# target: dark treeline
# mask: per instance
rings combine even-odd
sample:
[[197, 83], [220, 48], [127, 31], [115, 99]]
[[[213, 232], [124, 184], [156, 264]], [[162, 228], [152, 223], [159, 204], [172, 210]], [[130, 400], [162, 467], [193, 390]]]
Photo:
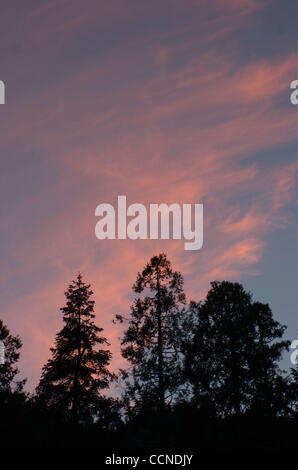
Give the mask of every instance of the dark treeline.
[[0, 418], [1, 447], [8, 449], [90, 449], [102, 451], [165, 449], [297, 449], [298, 407], [298, 370], [282, 371], [279, 367], [280, 360], [289, 347], [289, 342], [283, 339], [285, 328], [274, 319], [269, 305], [255, 301], [240, 283], [213, 281], [204, 301], [186, 303], [182, 275], [173, 269], [165, 254], [154, 256], [137, 277], [133, 290], [136, 294], [128, 315], [117, 314], [113, 321], [122, 324], [121, 352], [128, 365], [126, 369], [113, 373], [110, 367], [111, 353], [102, 329], [95, 323], [94, 304], [91, 288], [79, 274], [65, 292], [66, 304], [61, 310], [63, 321], [62, 329], [57, 334], [50, 358], [43, 368], [41, 378], [34, 394], [24, 392], [25, 381], [17, 381], [18, 370], [17, 365], [22, 345], [21, 339], [12, 335], [0, 320], [0, 338], [5, 346], [5, 363], [0, 366]]

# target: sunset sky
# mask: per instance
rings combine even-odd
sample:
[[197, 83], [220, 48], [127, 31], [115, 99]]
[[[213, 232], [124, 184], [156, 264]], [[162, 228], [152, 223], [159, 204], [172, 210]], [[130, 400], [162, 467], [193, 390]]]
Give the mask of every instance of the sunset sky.
[[[113, 369], [124, 365], [119, 352], [119, 327], [111, 323], [114, 314], [128, 312], [132, 297], [131, 288], [137, 273], [154, 254], [165, 251], [176, 269], [183, 272], [188, 299], [202, 300], [212, 280], [238, 280], [253, 293], [255, 299], [270, 304], [276, 319], [288, 326], [286, 338], [298, 339], [298, 258], [297, 241], [298, 107], [290, 103], [290, 83], [298, 77], [297, 23], [298, 3], [293, 1], [247, 0], [50, 0], [2, 0], [0, 16], [0, 78], [6, 84], [6, 104], [0, 106], [1, 185], [0, 315], [13, 334], [19, 334], [23, 341], [20, 364], [22, 376], [28, 377], [27, 390], [34, 390], [56, 334], [62, 326], [60, 309], [64, 304], [64, 291], [79, 270], [94, 289], [96, 304], [96, 323], [104, 329], [114, 355]], [[200, 251], [183, 251], [183, 241], [125, 240], [97, 240], [94, 231], [97, 220], [94, 214], [97, 205], [106, 202], [116, 205], [117, 195], [127, 195], [127, 203], [204, 203], [204, 245]], [[290, 367], [289, 353], [283, 360], [284, 367]]]

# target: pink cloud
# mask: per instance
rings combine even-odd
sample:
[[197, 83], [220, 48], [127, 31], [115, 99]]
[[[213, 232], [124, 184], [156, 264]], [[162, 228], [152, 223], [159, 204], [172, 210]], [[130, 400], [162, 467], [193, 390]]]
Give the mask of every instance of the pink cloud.
[[[41, 213], [13, 248], [10, 261], [15, 262], [19, 277], [32, 277], [32, 291], [17, 299], [4, 313], [8, 323], [24, 337], [24, 351], [22, 360], [36, 385], [41, 366], [49, 357], [49, 347], [61, 325], [60, 308], [64, 303], [63, 292], [77, 271], [81, 271], [95, 291], [97, 322], [111, 342], [114, 369], [123, 364], [119, 351], [118, 337], [122, 329], [111, 324], [114, 313], [128, 313], [132, 286], [137, 273], [153, 254], [166, 250], [175, 267], [186, 276], [186, 291], [190, 297], [197, 299], [204, 295], [211, 279], [237, 279], [258, 274], [266, 242], [266, 234], [280, 226], [281, 221], [291, 222], [285, 211], [295, 198], [297, 164], [280, 161], [272, 168], [263, 168], [254, 158], [254, 153], [296, 141], [298, 118], [294, 106], [283, 109], [277, 106], [280, 95], [288, 86], [298, 67], [298, 55], [292, 55], [280, 61], [259, 60], [239, 68], [235, 67], [235, 50], [223, 58], [214, 50], [170, 68], [176, 50], [159, 41], [160, 35], [157, 42], [152, 41], [145, 50], [136, 48], [123, 55], [123, 48], [118, 47], [114, 55], [92, 63], [52, 83], [32, 96], [23, 97], [22, 106], [10, 110], [3, 125], [3, 146], [16, 142], [28, 152], [33, 148], [44, 157], [46, 168], [54, 168], [58, 175], [54, 184], [26, 196], [22, 201], [12, 202], [11, 210], [2, 227], [9, 229], [19, 217], [41, 207], [58, 194], [60, 203], [50, 212]], [[128, 203], [175, 202], [204, 202], [204, 247], [199, 253], [184, 253], [182, 241], [97, 241], [94, 234], [96, 205], [102, 202], [115, 202], [118, 194], [127, 194]], [[118, 7], [123, 11], [123, 3], [106, 4], [104, 9], [94, 7], [98, 2], [90, 2], [80, 18], [81, 2], [74, 2], [74, 11], [67, 17], [63, 38], [66, 42], [85, 27], [102, 15], [111, 19]], [[257, 1], [217, 0], [214, 8], [222, 10], [232, 20], [220, 24], [206, 40], [211, 42], [217, 34], [224, 35], [239, 26], [238, 18], [246, 19], [259, 6]], [[28, 28], [46, 14], [50, 20], [28, 37], [32, 42], [37, 38], [50, 49], [49, 38], [56, 13], [54, 7], [43, 6], [24, 20]], [[150, 57], [156, 67], [150, 76], [127, 79], [101, 92], [99, 85], [129, 72], [129, 68], [140, 59], [140, 54]], [[177, 47], [187, 50], [188, 43], [182, 41]], [[40, 280], [46, 266], [51, 274]], [[0, 275], [4, 278], [10, 270], [7, 265]], [[62, 28], [65, 19], [62, 14], [57, 26]], [[69, 2], [63, 2], [63, 11], [69, 11]]]

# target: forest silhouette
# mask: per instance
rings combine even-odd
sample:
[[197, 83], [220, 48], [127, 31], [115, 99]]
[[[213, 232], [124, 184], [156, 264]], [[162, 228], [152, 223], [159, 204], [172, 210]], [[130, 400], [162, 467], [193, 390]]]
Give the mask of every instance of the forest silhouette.
[[[24, 389], [26, 380], [18, 380], [18, 362], [22, 345], [21, 339], [11, 333], [0, 319], [0, 337], [5, 347], [5, 363], [0, 366], [0, 449], [127, 451], [132, 450], [168, 449], [235, 450], [262, 449], [297, 449], [298, 409], [298, 366], [286, 371], [280, 369], [280, 360], [291, 344], [283, 338], [286, 327], [275, 320], [269, 305], [255, 301], [239, 282], [213, 281], [205, 299], [187, 304], [182, 275], [174, 270], [166, 255], [162, 253], [153, 257], [138, 274], [132, 289], [136, 296], [127, 314], [117, 313], [112, 322], [121, 324], [122, 335], [120, 339], [121, 353], [127, 364], [125, 370], [111, 371], [110, 345], [100, 325], [100, 313], [96, 318], [92, 288], [79, 273], [65, 291], [66, 303], [61, 309], [63, 326], [57, 334], [47, 362], [43, 367], [39, 383], [34, 393], [29, 394]], [[120, 390], [118, 398], [110, 390]]]

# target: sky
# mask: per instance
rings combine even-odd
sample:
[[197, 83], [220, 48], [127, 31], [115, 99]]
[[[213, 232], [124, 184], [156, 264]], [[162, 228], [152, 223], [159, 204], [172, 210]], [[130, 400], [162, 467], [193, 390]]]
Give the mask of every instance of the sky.
[[[187, 299], [203, 300], [212, 280], [240, 281], [255, 299], [271, 305], [275, 319], [288, 326], [285, 337], [291, 340], [298, 339], [297, 304], [298, 257], [297, 240], [298, 108], [290, 103], [290, 83], [298, 77], [297, 26], [298, 4], [290, 0], [179, 0], [62, 0], [28, 1], [2, 0], [0, 21], [0, 79], [5, 82], [6, 103], [0, 106], [0, 201], [1, 224], [0, 316], [13, 334], [19, 334], [23, 342], [19, 366], [22, 377], [28, 377], [27, 390], [34, 391], [56, 334], [62, 327], [61, 307], [65, 304], [64, 291], [79, 271], [94, 290], [96, 323], [103, 328], [113, 353], [112, 370], [125, 366], [120, 354], [120, 326], [112, 324], [113, 315], [127, 313], [133, 297], [131, 288], [138, 272], [153, 255], [166, 252], [174, 267], [183, 274]], [[98, 240], [95, 236], [95, 207], [101, 203], [117, 204], [117, 195], [126, 195], [128, 204], [138, 202], [147, 206], [152, 203], [202, 203], [204, 207], [204, 244], [200, 251], [185, 251], [180, 240]], [[286, 368], [291, 365], [289, 352], [281, 363]]]

